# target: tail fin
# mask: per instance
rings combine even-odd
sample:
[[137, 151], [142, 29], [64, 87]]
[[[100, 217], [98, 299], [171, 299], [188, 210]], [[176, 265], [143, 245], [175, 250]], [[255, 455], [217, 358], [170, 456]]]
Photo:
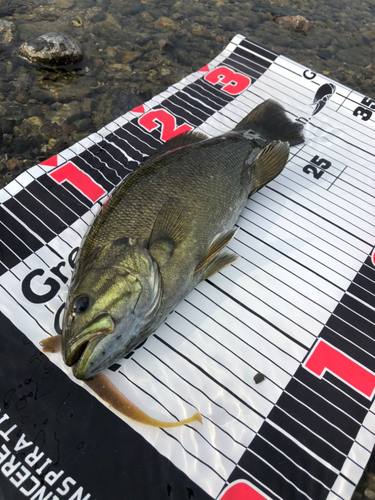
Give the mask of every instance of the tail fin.
[[304, 141], [303, 130], [303, 125], [288, 118], [282, 105], [271, 99], [268, 99], [259, 105], [235, 127], [234, 131], [238, 131], [250, 129], [257, 133], [270, 142], [274, 140], [280, 140], [288, 143], [292, 146], [300, 143]]

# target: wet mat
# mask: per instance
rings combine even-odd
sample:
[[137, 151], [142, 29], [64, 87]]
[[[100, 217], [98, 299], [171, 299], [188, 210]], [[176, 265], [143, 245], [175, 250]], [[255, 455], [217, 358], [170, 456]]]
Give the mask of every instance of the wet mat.
[[[375, 333], [374, 204], [374, 101], [237, 35], [223, 52], [209, 64], [60, 154], [26, 171], [0, 191], [0, 313], [1, 319], [0, 380], [0, 494], [5, 499], [70, 500], [141, 498], [146, 499], [350, 499], [374, 446]], [[74, 379], [58, 353], [44, 356], [38, 343], [47, 336], [61, 333], [62, 312], [74, 260], [83, 235], [115, 186], [165, 141], [185, 131], [196, 130], [213, 137], [231, 129], [258, 104], [271, 97], [284, 105], [289, 116], [305, 125], [305, 144], [293, 147], [285, 171], [249, 200], [238, 222], [239, 230], [228, 248], [242, 258], [196, 287], [149, 340], [105, 373], [128, 398], [157, 419], [168, 420], [187, 418], [197, 409], [203, 416], [203, 425], [196, 423], [173, 429], [155, 429], [121, 417], [92, 395], [85, 385]]]

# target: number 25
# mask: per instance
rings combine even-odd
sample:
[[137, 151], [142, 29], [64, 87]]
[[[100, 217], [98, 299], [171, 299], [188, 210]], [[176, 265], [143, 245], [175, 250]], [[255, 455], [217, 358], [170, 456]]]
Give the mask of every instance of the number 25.
[[314, 178], [318, 179], [323, 175], [324, 171], [324, 170], [317, 171], [319, 170], [315, 166], [321, 167], [323, 169], [327, 169], [331, 166], [331, 162], [323, 158], [319, 158], [318, 154], [309, 161], [314, 165], [307, 164], [303, 169], [303, 172], [307, 174], [312, 173], [314, 177]]

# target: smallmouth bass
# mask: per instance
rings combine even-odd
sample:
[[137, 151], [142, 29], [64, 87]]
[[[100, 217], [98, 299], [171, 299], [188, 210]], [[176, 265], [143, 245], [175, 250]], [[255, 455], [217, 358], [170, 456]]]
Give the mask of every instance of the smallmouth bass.
[[[196, 285], [235, 260], [236, 256], [222, 251], [236, 233], [235, 224], [249, 197], [278, 175], [288, 160], [289, 146], [303, 142], [302, 125], [289, 119], [282, 106], [269, 99], [258, 106], [230, 132], [211, 139], [195, 133], [179, 136], [167, 142], [118, 187], [104, 210], [98, 215], [82, 243], [77, 259], [63, 318], [62, 349], [64, 362], [73, 369], [74, 377], [88, 381], [123, 357], [155, 331], [178, 304]], [[130, 418], [138, 419], [134, 411]]]

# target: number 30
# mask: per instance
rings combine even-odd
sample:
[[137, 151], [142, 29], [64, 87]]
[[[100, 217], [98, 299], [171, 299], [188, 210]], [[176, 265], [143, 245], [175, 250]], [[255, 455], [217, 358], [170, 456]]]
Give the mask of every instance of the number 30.
[[205, 80], [214, 85], [218, 83], [224, 84], [223, 91], [229, 94], [233, 95], [237, 95], [244, 91], [251, 83], [251, 79], [239, 73], [237, 73], [226, 67], [222, 66], [214, 69], [205, 76]]

